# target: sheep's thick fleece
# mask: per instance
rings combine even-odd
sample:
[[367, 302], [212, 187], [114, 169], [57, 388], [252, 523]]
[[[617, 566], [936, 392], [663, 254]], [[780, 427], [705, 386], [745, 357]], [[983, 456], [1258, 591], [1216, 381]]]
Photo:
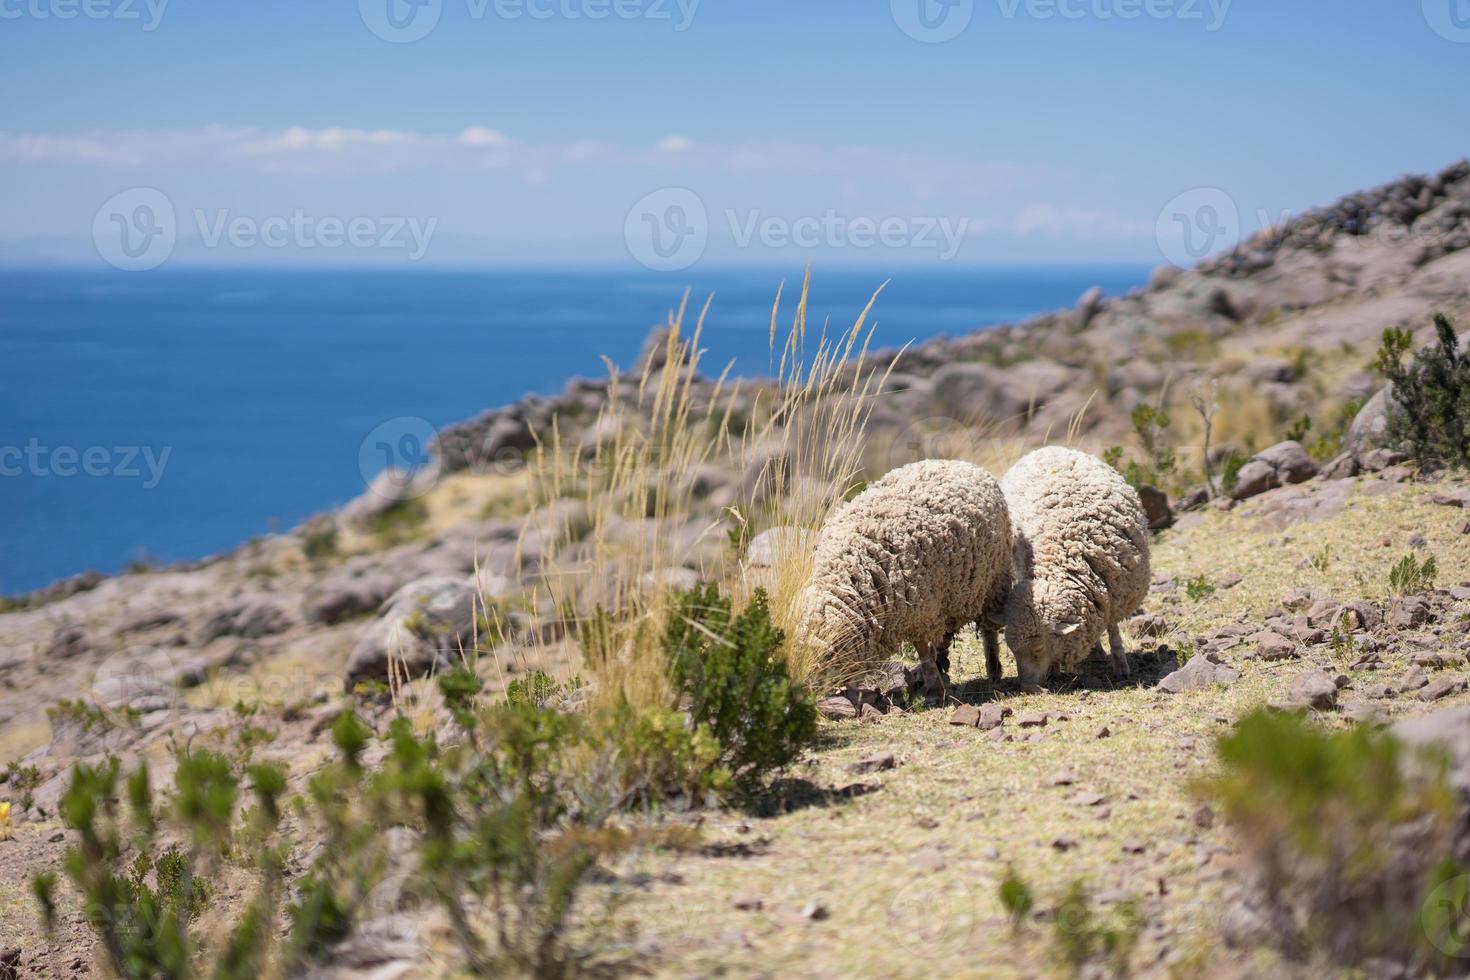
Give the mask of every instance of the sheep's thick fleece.
[[1012, 545], [1010, 523], [998, 481], [982, 468], [963, 461], [927, 460], [900, 467], [883, 476], [833, 515], [818, 536], [813, 576], [806, 595], [804, 612], [807, 635], [832, 648], [836, 662], [857, 672], [898, 654], [901, 643], [912, 642], [928, 666], [941, 657], [956, 633], [988, 612], [997, 619], [1008, 592]]
[[1002, 486], [1015, 532], [1014, 584], [1005, 614], [1007, 643], [1015, 656], [1022, 683], [1039, 683], [1055, 668], [1069, 670], [1088, 656], [1106, 633], [1112, 642], [1115, 666], [1128, 669], [1116, 625], [1136, 612], [1146, 598], [1150, 583], [1148, 522], [1136, 492], [1113, 467], [1094, 456], [1062, 447], [1046, 447], [1024, 456], [1005, 475]]

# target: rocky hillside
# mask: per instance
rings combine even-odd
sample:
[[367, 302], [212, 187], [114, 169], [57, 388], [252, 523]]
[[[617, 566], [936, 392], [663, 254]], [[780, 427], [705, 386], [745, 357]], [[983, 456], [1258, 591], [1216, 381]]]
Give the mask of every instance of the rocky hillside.
[[[1046, 954], [1036, 934], [1011, 935], [989, 897], [1007, 865], [1022, 868], [1045, 888], [1085, 870], [1113, 896], [1141, 896], [1149, 924], [1141, 956], [1150, 969], [1249, 975], [1248, 960], [1218, 951], [1203, 910], [1230, 888], [1236, 845], [1190, 797], [1182, 780], [1211, 766], [1212, 737], [1251, 706], [1277, 700], [1359, 718], [1413, 716], [1435, 701], [1465, 701], [1470, 559], [1465, 487], [1426, 476], [1374, 442], [1383, 406], [1370, 366], [1385, 326], [1425, 331], [1435, 310], [1470, 323], [1470, 165], [1460, 163], [1431, 178], [1408, 178], [1310, 213], [1191, 270], [1159, 269], [1146, 289], [1111, 300], [1091, 292], [1072, 310], [872, 358], [892, 367], [864, 434], [865, 476], [929, 455], [969, 457], [999, 470], [1029, 445], [1065, 440], [1137, 462], [1158, 486], [1155, 594], [1131, 631], [1142, 675], [1126, 685], [1102, 675], [1068, 679], [1041, 695], [983, 685], [975, 649], [958, 657], [959, 709], [896, 712], [879, 688], [831, 692], [829, 735], [801, 773], [820, 793], [780, 814], [712, 816], [709, 846], [695, 857], [651, 857], [646, 887], [631, 904], [646, 967], [666, 973], [905, 975], [982, 963], [1023, 976]], [[56, 811], [72, 761], [148, 757], [166, 778], [174, 743], [224, 738], [251, 718], [272, 733], [256, 755], [288, 763], [296, 786], [331, 753], [326, 731], [340, 711], [344, 684], [388, 679], [389, 650], [403, 650], [411, 673], [442, 665], [480, 630], [477, 597], [504, 611], [504, 641], [483, 671], [492, 690], [535, 668], [563, 677], [579, 668], [563, 608], [545, 582], [547, 569], [576, 564], [577, 544], [552, 531], [584, 520], [585, 499], [540, 499], [527, 463], [555, 419], [564, 446], [594, 446], [608, 382], [573, 380], [560, 398], [530, 398], [442, 431], [429, 473], [384, 477], [346, 509], [189, 567], [74, 580], [10, 603], [0, 626], [0, 797], [12, 801], [10, 840], [0, 840], [0, 947], [19, 947], [17, 976], [86, 975], [94, 964], [90, 934], [73, 907], [50, 939], [41, 935], [23, 881], [58, 859], [68, 839]], [[696, 500], [675, 565], [650, 573], [675, 585], [731, 565], [760, 570], [779, 527], [735, 549], [727, 506], [750, 497], [760, 474], [720, 458], [690, 475]], [[411, 976], [435, 941], [430, 931], [344, 946], [342, 975]], [[1391, 591], [1388, 571], [1406, 555], [1436, 558], [1438, 583]], [[923, 903], [951, 896], [939, 933], [917, 921], [909, 887], [921, 879]], [[1347, 609], [1357, 632], [1346, 648], [1331, 630]], [[758, 384], [742, 392], [736, 413], [760, 410]], [[1138, 405], [1163, 411], [1169, 423], [1138, 426]], [[611, 395], [633, 400], [638, 382], [622, 380]]]

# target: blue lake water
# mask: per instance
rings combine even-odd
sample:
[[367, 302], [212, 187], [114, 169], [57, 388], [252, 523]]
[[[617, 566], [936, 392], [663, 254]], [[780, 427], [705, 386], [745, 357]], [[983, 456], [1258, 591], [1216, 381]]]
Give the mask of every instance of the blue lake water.
[[[0, 595], [29, 590], [84, 570], [115, 571], [132, 559], [175, 561], [215, 553], [272, 528], [285, 528], [358, 495], [364, 486], [364, 440], [388, 420], [413, 416], [440, 427], [533, 392], [556, 393], [570, 376], [604, 376], [599, 354], [630, 365], [649, 328], [663, 321], [688, 286], [695, 306], [715, 294], [704, 332], [710, 373], [735, 358], [739, 374], [765, 373], [771, 304], [783, 275], [787, 281], [784, 324], [793, 310], [801, 270], [692, 271], [673, 276], [606, 271], [364, 272], [255, 270], [120, 272], [0, 270]], [[1093, 284], [1114, 295], [1146, 281], [1147, 268], [1115, 267], [897, 270], [875, 306], [875, 347], [891, 347], [941, 334], [957, 334], [1071, 305]], [[814, 272], [808, 323], [847, 327], [883, 280], [879, 272], [848, 270]]]

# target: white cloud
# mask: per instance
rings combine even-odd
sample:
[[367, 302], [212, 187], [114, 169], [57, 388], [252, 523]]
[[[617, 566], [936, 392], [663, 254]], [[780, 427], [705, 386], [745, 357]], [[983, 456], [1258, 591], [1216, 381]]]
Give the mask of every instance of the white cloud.
[[180, 165], [247, 168], [269, 173], [316, 175], [379, 174], [412, 171], [508, 170], [535, 181], [552, 180], [559, 169], [591, 164], [655, 170], [706, 171], [746, 176], [825, 177], [838, 182], [846, 194], [901, 186], [922, 199], [941, 187], [950, 196], [977, 197], [1009, 188], [1025, 179], [1021, 168], [978, 162], [952, 162], [867, 147], [778, 142], [713, 145], [674, 133], [648, 150], [588, 139], [530, 144], [483, 125], [471, 125], [454, 135], [379, 129], [291, 127], [279, 130], [214, 125], [181, 131], [93, 131], [71, 134], [31, 134], [0, 131], [0, 164], [63, 163], [129, 168]]

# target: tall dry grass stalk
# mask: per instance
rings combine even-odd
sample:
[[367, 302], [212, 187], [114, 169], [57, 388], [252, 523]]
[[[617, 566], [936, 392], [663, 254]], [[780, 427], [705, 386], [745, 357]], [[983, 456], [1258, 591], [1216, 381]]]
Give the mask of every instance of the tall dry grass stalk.
[[[857, 483], [866, 418], [887, 374], [867, 363], [871, 301], [851, 328], [834, 337], [808, 328], [809, 274], [784, 337], [780, 333], [782, 293], [779, 289], [772, 309], [770, 348], [774, 377], [742, 383], [730, 382], [728, 364], [712, 381], [700, 378], [701, 346], [708, 301], [688, 329], [688, 297], [665, 323], [662, 349], [646, 359], [635, 378], [624, 378], [609, 361], [608, 396], [593, 426], [574, 444], [555, 423], [532, 461], [537, 509], [528, 521], [526, 533], [554, 543], [557, 557], [544, 576], [544, 588], [574, 620], [586, 669], [597, 680], [594, 698], [608, 705], [670, 706], [662, 645], [671, 570], [690, 567], [744, 603], [762, 586], [770, 596], [773, 620], [787, 632], [791, 674], [811, 687], [825, 681], [821, 652], [799, 642], [800, 592], [812, 569], [810, 540], [783, 539], [769, 568], [749, 570], [728, 541], [772, 527], [793, 527], [812, 535]], [[734, 488], [734, 502], [718, 507], [702, 497], [701, 478], [722, 473]]]

